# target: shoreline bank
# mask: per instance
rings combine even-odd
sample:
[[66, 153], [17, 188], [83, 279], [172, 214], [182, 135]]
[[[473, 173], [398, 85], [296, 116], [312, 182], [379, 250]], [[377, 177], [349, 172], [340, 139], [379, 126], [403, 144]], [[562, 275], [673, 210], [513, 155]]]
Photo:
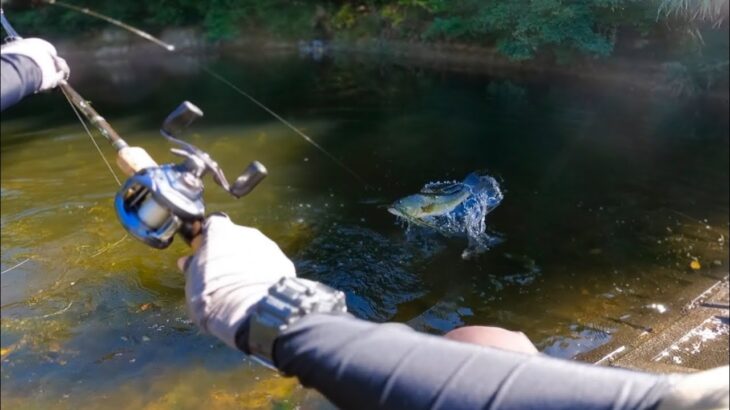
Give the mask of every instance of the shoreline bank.
[[[708, 89], [702, 89], [693, 82], [692, 76], [680, 62], [650, 57], [641, 59], [616, 56], [598, 59], [592, 58], [577, 58], [570, 62], [559, 63], [545, 58], [540, 58], [524, 61], [515, 61], [501, 55], [493, 48], [454, 43], [431, 43], [396, 41], [365, 40], [353, 42], [334, 41], [325, 45], [325, 57], [371, 60], [375, 59], [396, 66], [425, 68], [433, 70], [495, 76], [526, 80], [567, 82], [578, 82], [609, 87], [619, 87], [631, 93], [666, 95], [672, 97], [701, 97], [726, 105], [730, 104], [730, 91], [721, 80]], [[201, 31], [193, 28], [167, 29], [160, 35], [161, 39], [176, 46], [177, 54], [222, 56], [239, 55], [272, 56], [302, 54], [297, 41], [276, 39], [269, 36], [243, 36], [231, 41], [214, 43], [206, 42]], [[69, 55], [72, 59], [81, 60], [90, 56], [95, 59], [156, 58], [163, 57], [166, 52], [158, 46], [117, 30], [105, 30], [100, 34], [73, 41], [60, 39], [57, 43], [60, 55]]]

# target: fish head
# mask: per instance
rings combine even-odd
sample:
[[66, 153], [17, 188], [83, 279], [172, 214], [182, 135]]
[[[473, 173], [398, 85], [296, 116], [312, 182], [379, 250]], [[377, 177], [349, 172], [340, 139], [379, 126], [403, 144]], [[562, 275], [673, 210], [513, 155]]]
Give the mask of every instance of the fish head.
[[388, 212], [402, 218], [409, 219], [409, 220], [421, 218], [428, 215], [428, 211], [433, 205], [433, 201], [426, 196], [418, 194], [414, 194], [400, 199], [396, 201], [388, 207]]

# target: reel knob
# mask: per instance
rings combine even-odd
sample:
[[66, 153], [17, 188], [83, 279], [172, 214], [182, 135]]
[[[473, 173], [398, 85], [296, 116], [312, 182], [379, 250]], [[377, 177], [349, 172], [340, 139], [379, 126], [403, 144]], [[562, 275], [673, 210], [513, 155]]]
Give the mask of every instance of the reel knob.
[[253, 161], [235, 181], [230, 188], [229, 192], [237, 198], [239, 198], [251, 192], [268, 174], [268, 172], [264, 165], [257, 161]]
[[163, 123], [161, 130], [163, 134], [176, 135], [180, 133], [194, 121], [204, 116], [202, 110], [189, 101], [184, 101], [171, 113], [167, 116]]

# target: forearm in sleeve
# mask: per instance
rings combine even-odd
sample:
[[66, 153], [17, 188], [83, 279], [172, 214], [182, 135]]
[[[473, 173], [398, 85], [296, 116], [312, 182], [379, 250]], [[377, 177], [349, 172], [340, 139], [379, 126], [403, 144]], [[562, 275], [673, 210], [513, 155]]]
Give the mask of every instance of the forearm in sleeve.
[[375, 324], [344, 315], [311, 314], [298, 321], [277, 338], [275, 349], [275, 365], [287, 375], [297, 376], [304, 386], [314, 388], [322, 393], [336, 405], [345, 409], [631, 409], [655, 408], [660, 398], [670, 387], [668, 377], [612, 368], [599, 367], [537, 355], [526, 355], [457, 342], [417, 332], [402, 324]]
[[0, 111], [5, 109], [15, 104], [28, 95], [34, 93], [40, 88], [42, 81], [42, 74], [40, 68], [29, 58], [25, 56], [13, 54], [3, 54], [0, 58]]

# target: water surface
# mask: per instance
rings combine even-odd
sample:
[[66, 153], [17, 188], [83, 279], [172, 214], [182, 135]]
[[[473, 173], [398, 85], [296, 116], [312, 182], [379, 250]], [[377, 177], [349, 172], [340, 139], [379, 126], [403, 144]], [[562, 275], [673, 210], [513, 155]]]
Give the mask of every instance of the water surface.
[[[301, 276], [319, 280], [346, 291], [350, 310], [363, 319], [407, 322], [420, 330], [440, 334], [464, 324], [492, 324], [523, 331], [547, 354], [568, 358], [606, 343], [621, 325], [616, 319], [639, 315], [645, 320], [661, 313], [651, 306], [679, 309], [676, 292], [699, 278], [728, 271], [728, 122], [726, 101], [671, 98], [575, 81], [531, 80], [431, 71], [380, 62], [329, 58], [317, 63], [292, 56], [268, 57], [245, 55], [221, 59], [117, 61], [72, 60], [74, 84], [132, 145], [144, 146], [160, 163], [174, 159], [157, 130], [162, 119], [183, 100], [194, 101], [206, 114], [184, 138], [212, 154], [231, 178], [255, 158], [267, 166], [271, 175], [248, 197], [238, 201], [208, 183], [207, 209], [226, 212], [238, 223], [255, 226], [278, 242], [295, 263]], [[154, 250], [126, 236], [113, 214], [112, 201], [117, 185], [62, 97], [57, 93], [32, 97], [2, 114], [2, 402], [12, 408], [316, 408], [329, 406], [316, 394], [253, 364], [211, 337], [199, 333], [185, 315], [183, 278], [173, 262], [188, 251], [179, 241], [166, 251]], [[498, 179], [506, 197], [487, 218], [488, 227], [505, 241], [470, 261], [460, 258], [466, 240], [407, 234], [383, 206], [435, 180], [459, 180], [473, 170], [486, 170]], [[367, 181], [362, 184], [263, 111], [200, 70], [206, 63], [304, 130]], [[108, 159], [113, 159], [110, 147], [102, 145]]]

